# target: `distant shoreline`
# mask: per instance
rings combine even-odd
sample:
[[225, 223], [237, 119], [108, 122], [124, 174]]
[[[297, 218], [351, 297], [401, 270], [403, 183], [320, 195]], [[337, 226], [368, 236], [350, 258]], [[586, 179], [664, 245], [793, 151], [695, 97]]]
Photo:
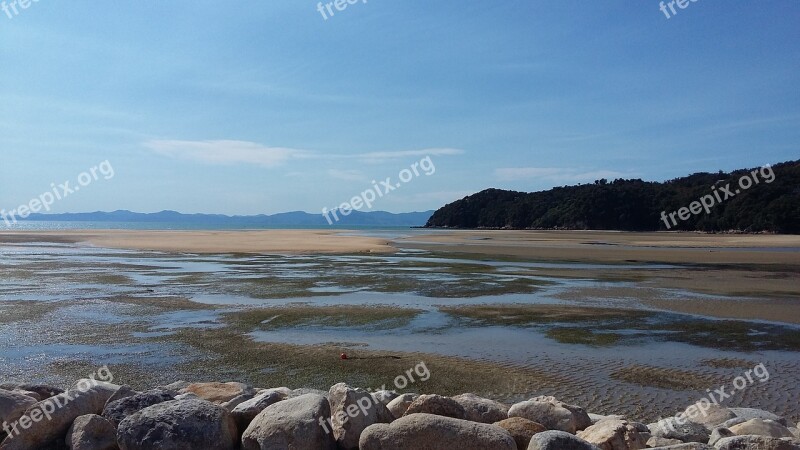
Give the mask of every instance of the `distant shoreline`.
[[279, 253], [283, 254], [306, 253], [334, 254], [355, 253], [385, 253], [395, 251], [386, 239], [342, 234], [349, 230], [275, 230], [244, 230], [240, 231], [224, 230], [80, 230], [46, 231], [22, 231], [0, 232], [0, 244], [39, 242], [86, 244], [97, 247], [148, 251], [202, 253]]
[[800, 235], [758, 234], [711, 234], [691, 232], [549, 231], [519, 230], [430, 230], [430, 234], [416, 228], [412, 236], [400, 237], [370, 236], [362, 229], [277, 229], [255, 230], [155, 230], [97, 229], [91, 230], [0, 231], [0, 243], [47, 242], [86, 244], [100, 247], [177, 252], [214, 253], [335, 253], [393, 252], [403, 247], [450, 253], [469, 253], [540, 260], [612, 263], [636, 262], [730, 264], [777, 264], [800, 265]]

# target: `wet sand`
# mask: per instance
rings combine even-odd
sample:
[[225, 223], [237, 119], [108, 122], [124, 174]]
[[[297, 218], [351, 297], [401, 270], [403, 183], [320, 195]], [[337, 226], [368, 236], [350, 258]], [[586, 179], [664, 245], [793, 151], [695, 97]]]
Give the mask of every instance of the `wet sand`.
[[605, 262], [651, 262], [689, 264], [770, 264], [800, 265], [800, 235], [718, 235], [695, 233], [648, 233], [584, 231], [436, 230], [427, 235], [423, 229], [419, 235], [390, 241], [384, 238], [361, 236], [351, 230], [272, 230], [202, 231], [111, 230], [40, 231], [0, 232], [0, 243], [41, 242], [84, 243], [99, 247], [140, 250], [199, 253], [339, 253], [390, 252], [399, 247], [424, 249], [434, 251], [523, 258], [542, 261]]
[[[275, 231], [259, 232], [101, 232], [1, 233], [0, 240], [10, 248], [0, 261], [0, 342], [1, 378], [26, 380], [35, 372], [41, 382], [71, 380], [107, 363], [125, 384], [144, 387], [180, 378], [197, 381], [238, 379], [261, 386], [326, 387], [343, 380], [359, 386], [376, 387], [424, 359], [434, 375], [428, 383], [411, 386], [412, 390], [450, 395], [470, 391], [510, 403], [537, 395], [553, 395], [599, 413], [624, 413], [651, 419], [680, 410], [704, 395], [705, 389], [726, 384], [748, 367], [763, 362], [775, 376], [769, 383], [757, 383], [730, 400], [729, 406], [757, 406], [798, 419], [798, 361], [795, 351], [770, 350], [746, 351], [713, 347], [716, 342], [732, 333], [728, 325], [702, 337], [710, 342], [697, 344], [647, 339], [633, 318], [630, 327], [615, 331], [600, 324], [572, 323], [573, 335], [547, 334], [555, 325], [526, 323], [463, 327], [468, 304], [476, 293], [492, 297], [474, 300], [473, 305], [494, 301], [570, 305], [582, 312], [598, 306], [638, 310], [648, 307], [714, 316], [799, 323], [796, 253], [794, 236], [697, 236], [707, 240], [703, 249], [729, 253], [732, 246], [756, 258], [736, 263], [699, 263], [690, 257], [700, 243], [694, 235], [618, 233], [522, 232], [445, 232], [400, 240], [396, 247], [410, 247], [420, 240], [448, 240], [448, 244], [428, 244], [433, 251], [350, 255], [324, 255], [315, 232], [340, 243], [340, 250], [360, 240], [390, 253], [386, 240], [337, 235], [340, 231]], [[412, 322], [395, 309], [406, 294], [453, 306], [447, 317], [435, 307]], [[677, 252], [683, 262], [664, 264], [629, 264], [615, 253], [627, 247], [651, 253], [657, 261], [663, 251]], [[231, 317], [232, 313], [284, 304], [283, 316], [267, 331], [261, 313]], [[633, 336], [634, 342], [584, 344], [576, 332], [588, 327], [599, 337], [608, 335]], [[566, 261], [557, 251], [567, 248], [576, 249], [575, 264], [538, 264], [549, 250], [555, 263]], [[392, 329], [404, 337], [413, 325], [415, 339], [409, 345], [380, 347], [381, 342], [393, 342]], [[110, 251], [95, 247], [152, 249], [186, 254]], [[747, 361], [732, 368], [704, 360], [720, 359]], [[22, 242], [86, 243], [91, 246], [27, 245]], [[369, 313], [347, 309], [348, 301], [371, 306]], [[662, 386], [674, 374], [688, 385]], [[785, 254], [789, 263], [757, 262]], [[303, 248], [281, 241], [280, 236], [295, 236]], [[325, 338], [306, 345], [294, 336]], [[382, 298], [391, 309], [373, 309]], [[343, 351], [355, 357], [344, 362], [337, 356]], [[318, 315], [307, 312], [309, 305], [321, 308]], [[287, 256], [251, 254], [288, 252]], [[497, 317], [508, 322], [510, 315], [505, 312]], [[470, 252], [479, 258], [457, 258]], [[755, 333], [768, 341], [771, 333]], [[279, 336], [277, 343], [263, 339]]]
[[602, 231], [536, 231], [494, 230], [450, 230], [439, 233], [397, 240], [398, 245], [426, 250], [526, 258], [541, 261], [607, 262], [648, 262], [690, 264], [777, 264], [800, 265], [800, 235], [732, 235], [664, 232], [660, 233], [610, 232]]
[[220, 253], [314, 253], [326, 254], [349, 253], [380, 253], [393, 251], [386, 239], [347, 235], [343, 235], [341, 231], [321, 230], [259, 230], [237, 231], [166, 231], [144, 230], [92, 230], [88, 231], [29, 232], [0, 232], [0, 243], [43, 242], [70, 243], [80, 243], [100, 247], [120, 249], [209, 254]]

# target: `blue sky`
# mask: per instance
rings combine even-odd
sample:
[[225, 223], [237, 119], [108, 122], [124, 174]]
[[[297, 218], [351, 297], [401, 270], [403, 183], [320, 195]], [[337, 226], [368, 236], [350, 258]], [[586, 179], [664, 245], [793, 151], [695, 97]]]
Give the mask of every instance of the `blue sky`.
[[603, 178], [631, 177], [660, 181], [694, 172], [753, 167], [800, 157], [800, 1], [784, 0], [758, 2], [698, 0], [668, 20], [654, 0], [464, 2], [452, 0], [374, 0], [353, 4], [325, 20], [312, 0], [105, 2], [39, 0], [10, 18], [0, 10], [0, 208], [12, 209], [106, 159], [114, 166], [114, 178], [100, 181], [52, 206], [55, 212], [127, 209], [148, 212], [170, 209], [186, 212], [252, 214], [334, 207], [371, 186], [371, 181], [392, 177], [427, 155], [435, 163], [436, 174], [420, 176], [375, 202], [374, 209], [395, 212], [429, 210], [488, 187], [531, 191]]

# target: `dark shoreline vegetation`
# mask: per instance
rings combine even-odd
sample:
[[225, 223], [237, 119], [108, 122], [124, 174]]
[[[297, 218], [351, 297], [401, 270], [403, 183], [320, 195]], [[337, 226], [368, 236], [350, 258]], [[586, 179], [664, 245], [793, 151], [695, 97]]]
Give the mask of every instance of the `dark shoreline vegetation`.
[[[597, 180], [592, 184], [559, 187], [544, 191], [528, 193], [495, 189], [487, 189], [449, 204], [436, 211], [427, 222], [425, 228], [549, 229], [641, 231], [662, 231], [667, 229], [661, 218], [662, 211], [668, 214], [689, 205], [712, 192], [712, 187], [723, 187], [729, 183], [732, 189], [739, 189], [739, 179], [750, 174], [759, 168], [737, 170], [729, 173], [698, 173], [664, 182], [649, 182], [638, 179]], [[767, 232], [791, 234], [800, 234], [800, 159], [773, 165], [774, 179], [770, 184], [763, 181], [722, 202], [717, 202], [708, 213], [695, 214], [671, 227], [670, 231], [735, 232]]]

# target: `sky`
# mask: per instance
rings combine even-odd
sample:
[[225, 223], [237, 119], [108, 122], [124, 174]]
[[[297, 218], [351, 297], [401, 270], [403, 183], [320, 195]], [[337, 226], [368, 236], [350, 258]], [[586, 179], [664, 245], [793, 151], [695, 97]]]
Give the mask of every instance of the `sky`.
[[[371, 209], [401, 212], [431, 210], [489, 187], [529, 191], [619, 177], [661, 181], [703, 171], [731, 170], [800, 158], [800, 3], [796, 0], [698, 0], [664, 13], [657, 0], [510, 0], [501, 2], [440, 0], [358, 0], [341, 11], [310, 0], [221, 1], [33, 1], [24, 9], [6, 0], [0, 8], [0, 208], [13, 209], [68, 181], [81, 188], [48, 205], [50, 212], [175, 210], [188, 213], [255, 214], [333, 208], [388, 178], [395, 189], [375, 200]], [[95, 172], [92, 182], [80, 186], [81, 174], [105, 162], [114, 171]], [[429, 171], [409, 171], [424, 159]]]

